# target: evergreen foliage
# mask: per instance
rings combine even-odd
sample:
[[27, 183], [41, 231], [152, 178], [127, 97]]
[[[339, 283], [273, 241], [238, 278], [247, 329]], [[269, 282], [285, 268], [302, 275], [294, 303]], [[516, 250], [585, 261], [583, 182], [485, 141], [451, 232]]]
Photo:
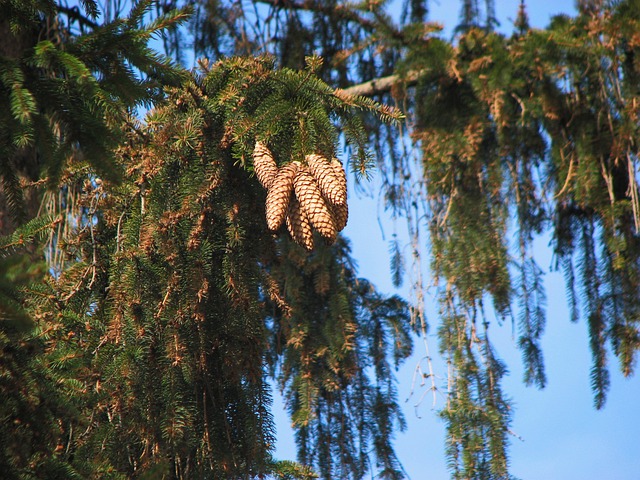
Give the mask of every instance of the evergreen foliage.
[[[2, 407], [0, 433], [2, 440], [0, 463], [5, 478], [75, 478], [77, 472], [70, 462], [70, 426], [80, 418], [77, 407], [82, 387], [77, 358], [80, 345], [71, 329], [62, 333], [62, 326], [81, 317], [67, 313], [56, 286], [42, 255], [42, 241], [54, 231], [73, 230], [73, 219], [58, 215], [37, 215], [47, 204], [57, 211], [66, 210], [73, 195], [63, 195], [75, 190], [74, 184], [64, 188], [60, 195], [41, 195], [42, 183], [56, 188], [71, 172], [91, 170], [115, 181], [120, 177], [112, 152], [122, 136], [122, 126], [129, 109], [158, 97], [159, 86], [179, 79], [181, 74], [145, 45], [153, 29], [140, 26], [135, 16], [100, 25], [82, 16], [82, 27], [91, 26], [91, 32], [69, 38], [70, 25], [76, 16], [68, 16], [66, 25], [54, 1], [0, 1], [2, 42], [0, 49], [0, 154], [0, 253], [2, 265], [0, 269], [0, 370]], [[97, 2], [87, 1], [84, 5], [88, 16], [96, 18]], [[49, 306], [49, 310], [25, 310], [26, 299], [36, 305]], [[141, 81], [132, 69], [134, 65], [143, 74], [153, 74], [154, 78]], [[52, 247], [71, 239], [54, 236]], [[167, 23], [179, 21], [181, 14], [166, 18]], [[78, 265], [67, 273], [83, 271]]]
[[[379, 292], [357, 273], [346, 237], [308, 253], [282, 233], [269, 233], [264, 216], [265, 193], [253, 173], [252, 154], [257, 140], [266, 144], [280, 167], [313, 153], [332, 158], [343, 143], [358, 181], [377, 163], [382, 177], [382, 195], [396, 220], [407, 218], [415, 262], [428, 236], [430, 268], [439, 297], [437, 332], [441, 354], [447, 361], [446, 402], [440, 412], [447, 428], [446, 453], [453, 478], [510, 479], [508, 448], [513, 406], [500, 384], [507, 371], [489, 336], [504, 320], [516, 319], [527, 385], [547, 385], [541, 343], [546, 321], [544, 272], [533, 256], [533, 240], [550, 231], [557, 267], [565, 273], [572, 322], [585, 318], [593, 360], [591, 379], [596, 408], [605, 406], [612, 356], [626, 376], [634, 374], [639, 344], [640, 209], [637, 175], [640, 7], [635, 0], [580, 2], [577, 17], [557, 16], [546, 30], [530, 30], [523, 1], [510, 38], [495, 32], [494, 2], [463, 1], [454, 40], [444, 40], [428, 21], [429, 2], [407, 0], [398, 24], [391, 18], [389, 1], [357, 5], [336, 1], [177, 2], [173, 0], [136, 1], [126, 17], [87, 0], [72, 8], [50, 0], [0, 0], [0, 32], [11, 40], [0, 47], [0, 469], [7, 478], [362, 478], [370, 472], [383, 478], [404, 478], [391, 441], [404, 426], [393, 371], [412, 351], [412, 328], [426, 336], [421, 276], [416, 283], [416, 306]], [[296, 434], [299, 463], [273, 459], [272, 384], [282, 389]], [[161, 37], [168, 54], [183, 62], [192, 53], [210, 58], [188, 73], [148, 46], [152, 37]], [[407, 270], [396, 238], [390, 248], [394, 284], [400, 285]], [[135, 117], [138, 107], [150, 108], [144, 120]]]

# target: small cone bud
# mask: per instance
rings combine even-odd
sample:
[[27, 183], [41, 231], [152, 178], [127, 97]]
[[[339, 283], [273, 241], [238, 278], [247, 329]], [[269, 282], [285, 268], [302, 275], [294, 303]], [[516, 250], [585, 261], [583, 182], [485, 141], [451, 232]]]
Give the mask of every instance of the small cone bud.
[[337, 235], [337, 230], [331, 213], [323, 198], [319, 187], [311, 174], [305, 168], [301, 167], [296, 174], [294, 181], [294, 186], [295, 194], [301, 206], [302, 210], [308, 217], [313, 227], [324, 237], [328, 244], [334, 243]]
[[279, 229], [284, 220], [288, 210], [293, 185], [293, 181], [299, 166], [298, 162], [293, 162], [284, 166], [279, 170], [268, 191], [266, 201], [266, 215], [267, 225], [270, 230], [275, 231]]
[[278, 172], [278, 168], [271, 152], [265, 144], [259, 141], [257, 141], [253, 153], [253, 160], [254, 170], [258, 179], [262, 186], [268, 190], [273, 182]]
[[300, 203], [294, 195], [289, 205], [289, 211], [286, 220], [287, 229], [295, 242], [309, 251], [313, 250], [314, 244], [313, 237], [313, 233], [310, 221], [305, 213], [301, 208]]
[[319, 186], [323, 196], [331, 203], [335, 205], [341, 205], [346, 203], [346, 188], [343, 188], [340, 180], [336, 174], [336, 170], [326, 158], [316, 154], [306, 155], [305, 159], [311, 173]]

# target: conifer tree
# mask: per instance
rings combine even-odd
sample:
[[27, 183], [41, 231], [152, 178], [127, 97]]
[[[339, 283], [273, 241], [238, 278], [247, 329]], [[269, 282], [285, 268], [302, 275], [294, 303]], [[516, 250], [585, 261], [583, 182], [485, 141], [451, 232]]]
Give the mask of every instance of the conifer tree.
[[[147, 39], [156, 31], [184, 18], [184, 13], [174, 12], [146, 28], [141, 21], [151, 2], [140, 2], [130, 17], [99, 25], [95, 21], [99, 13], [96, 1], [84, 2], [86, 17], [77, 9], [66, 9], [50, 1], [0, 1], [2, 42], [0, 48], [0, 156], [0, 244], [2, 263], [0, 270], [0, 370], [1, 426], [0, 466], [6, 478], [72, 478], [78, 472], [67, 460], [71, 454], [67, 437], [71, 425], [79, 419], [77, 407], [82, 386], [76, 356], [83, 343], [61, 335], [58, 327], [72, 321], [62, 307], [51, 273], [59, 267], [60, 245], [71, 239], [67, 233], [90, 219], [94, 212], [73, 209], [79, 187], [65, 179], [71, 172], [83, 172], [86, 183], [88, 172], [115, 181], [121, 178], [112, 153], [122, 137], [122, 126], [132, 108], [159, 97], [162, 84], [177, 83], [182, 73], [170, 66], [170, 61], [148, 48]], [[25, 309], [25, 301], [44, 303], [50, 294], [49, 310]], [[49, 237], [49, 262], [45, 263], [43, 241]], [[83, 34], [71, 34], [77, 22]], [[42, 185], [47, 185], [53, 190], [43, 196]], [[133, 74], [134, 67], [147, 78]], [[64, 187], [54, 194], [62, 182]]]

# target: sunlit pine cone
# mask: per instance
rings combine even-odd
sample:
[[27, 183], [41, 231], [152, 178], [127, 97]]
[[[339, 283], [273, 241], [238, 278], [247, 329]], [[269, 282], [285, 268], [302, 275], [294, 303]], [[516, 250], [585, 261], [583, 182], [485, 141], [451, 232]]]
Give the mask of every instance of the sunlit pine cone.
[[294, 179], [299, 167], [299, 162], [292, 162], [280, 168], [268, 191], [266, 199], [266, 215], [267, 225], [270, 230], [275, 231], [279, 229], [283, 222], [288, 211]]
[[[343, 204], [332, 205], [331, 209], [335, 222], [337, 230], [342, 231], [346, 226], [348, 219], [348, 203], [346, 200]], [[333, 158], [330, 164], [339, 185], [339, 187], [344, 194], [345, 198], [347, 197], [347, 186], [346, 173], [339, 159]]]
[[[347, 220], [349, 220], [349, 209], [348, 202], [344, 202], [344, 205], [332, 205], [331, 211], [336, 222], [336, 227], [340, 233], [347, 225]], [[339, 159], [335, 158], [331, 160], [331, 166], [337, 179], [341, 189], [344, 193], [345, 199], [347, 196], [347, 174]]]
[[296, 243], [309, 251], [313, 250], [314, 244], [312, 226], [305, 212], [302, 210], [299, 202], [294, 195], [291, 199], [289, 206], [289, 211], [287, 215], [286, 222], [287, 228], [291, 236]]
[[341, 181], [336, 174], [336, 170], [327, 159], [320, 155], [315, 154], [311, 154], [304, 157], [310, 171], [317, 183], [323, 196], [331, 203], [335, 205], [341, 205], [346, 203], [346, 188], [343, 188]]
[[271, 152], [265, 144], [260, 141], [257, 141], [253, 153], [253, 160], [254, 170], [258, 179], [262, 186], [268, 190], [273, 182], [278, 172], [278, 168]]
[[324, 238], [328, 244], [332, 244], [335, 240], [337, 235], [337, 231], [333, 217], [322, 195], [318, 185], [309, 171], [303, 167], [300, 167], [294, 179], [294, 191], [302, 209], [309, 219], [312, 225]]
[[346, 173], [341, 163], [337, 158], [333, 158], [330, 164], [334, 172], [335, 178], [337, 179], [340, 189], [343, 193], [345, 200], [346, 205], [347, 193], [347, 182]]

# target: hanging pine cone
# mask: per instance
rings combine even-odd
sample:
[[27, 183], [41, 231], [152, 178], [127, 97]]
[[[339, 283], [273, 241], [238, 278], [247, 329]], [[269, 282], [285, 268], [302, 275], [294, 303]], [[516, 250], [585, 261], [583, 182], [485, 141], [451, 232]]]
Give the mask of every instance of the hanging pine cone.
[[279, 229], [283, 222], [288, 211], [294, 179], [298, 170], [300, 164], [297, 162], [291, 162], [280, 169], [271, 184], [267, 194], [266, 203], [266, 215], [267, 225], [270, 230], [275, 231]]
[[345, 200], [344, 204], [346, 205], [347, 191], [347, 184], [346, 173], [341, 163], [337, 158], [333, 158], [330, 164], [334, 172], [335, 177], [337, 180], [340, 189], [343, 193]]
[[295, 195], [291, 200], [289, 206], [289, 211], [286, 220], [287, 229], [295, 242], [310, 251], [314, 248], [313, 234], [311, 224], [305, 212], [301, 208], [300, 204]]
[[330, 211], [322, 196], [320, 189], [313, 177], [306, 168], [300, 166], [294, 180], [294, 186], [295, 194], [301, 206], [302, 210], [308, 217], [314, 228], [324, 237], [328, 244], [332, 244], [335, 240], [337, 235], [337, 231], [334, 220]]
[[329, 205], [329, 207], [334, 219], [336, 228], [338, 232], [342, 231], [345, 227], [347, 223], [348, 219], [348, 205], [345, 201], [345, 203], [341, 205]]
[[346, 204], [346, 184], [343, 186], [336, 172], [335, 168], [327, 159], [320, 155], [315, 154], [311, 154], [304, 157], [311, 173], [319, 186], [323, 196], [331, 203], [335, 205], [341, 205]]
[[342, 193], [345, 199], [344, 204], [338, 204], [338, 203], [331, 205], [331, 211], [334, 217], [337, 230], [342, 231], [346, 226], [348, 219], [348, 204], [346, 200], [347, 194], [347, 186], [346, 173], [339, 159], [333, 158], [329, 165], [331, 168], [336, 179], [337, 187]]
[[271, 152], [265, 144], [257, 140], [253, 154], [253, 160], [254, 170], [258, 179], [262, 186], [268, 190], [271, 186], [272, 183], [278, 172], [278, 168]]

